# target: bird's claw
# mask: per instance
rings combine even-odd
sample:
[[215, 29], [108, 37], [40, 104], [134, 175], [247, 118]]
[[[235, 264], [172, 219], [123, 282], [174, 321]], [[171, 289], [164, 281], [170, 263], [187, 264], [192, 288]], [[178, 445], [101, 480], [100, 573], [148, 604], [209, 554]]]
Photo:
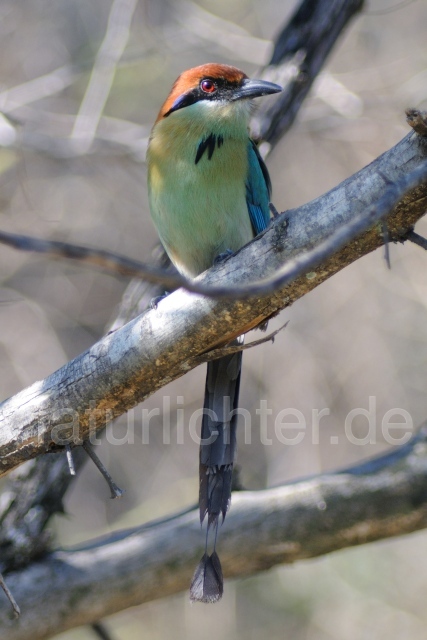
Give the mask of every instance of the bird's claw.
[[150, 309], [154, 310], [157, 309], [159, 303], [169, 295], [169, 292], [165, 292], [165, 294], [152, 298], [149, 305]]
[[216, 265], [220, 264], [222, 262], [232, 255], [233, 255], [233, 251], [229, 250], [231, 249], [226, 249], [226, 251], [222, 252], [215, 257], [214, 260], [213, 264]]

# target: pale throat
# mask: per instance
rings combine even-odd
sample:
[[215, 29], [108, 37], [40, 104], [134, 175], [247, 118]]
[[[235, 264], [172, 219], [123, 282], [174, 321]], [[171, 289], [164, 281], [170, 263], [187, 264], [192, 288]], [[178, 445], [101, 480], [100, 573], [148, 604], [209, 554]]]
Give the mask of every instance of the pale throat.
[[218, 139], [239, 139], [246, 140], [248, 136], [248, 126], [251, 109], [251, 103], [247, 100], [233, 102], [221, 101], [201, 101], [177, 111], [160, 121], [155, 128], [153, 139], [159, 135], [162, 139], [162, 145], [166, 142], [174, 145], [176, 150], [184, 146], [198, 145], [211, 135]]

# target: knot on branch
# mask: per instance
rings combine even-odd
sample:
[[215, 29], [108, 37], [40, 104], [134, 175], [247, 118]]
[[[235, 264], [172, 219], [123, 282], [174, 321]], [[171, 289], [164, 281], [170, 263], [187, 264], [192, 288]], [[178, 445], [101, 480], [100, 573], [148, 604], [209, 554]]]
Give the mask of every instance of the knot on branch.
[[427, 137], [427, 111], [420, 111], [412, 108], [408, 108], [405, 112], [407, 117], [407, 122], [419, 136]]

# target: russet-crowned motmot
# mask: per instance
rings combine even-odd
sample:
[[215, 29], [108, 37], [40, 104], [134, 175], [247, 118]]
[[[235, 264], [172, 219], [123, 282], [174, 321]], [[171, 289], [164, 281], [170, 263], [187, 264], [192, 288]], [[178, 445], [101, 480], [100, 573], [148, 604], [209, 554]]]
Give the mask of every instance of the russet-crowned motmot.
[[[270, 220], [269, 203], [271, 186], [267, 169], [248, 133], [251, 99], [281, 91], [281, 87], [273, 83], [250, 79], [239, 69], [226, 65], [210, 63], [187, 70], [179, 76], [161, 109], [152, 130], [147, 155], [150, 211], [162, 243], [172, 262], [180, 273], [191, 278], [211, 267], [217, 257], [237, 250], [266, 228]], [[208, 363], [200, 452], [200, 482], [199, 501], [201, 523], [208, 515], [208, 527], [215, 525], [215, 541], [220, 514], [223, 520], [230, 504], [232, 471], [235, 456], [237, 415], [229, 416], [237, 408], [241, 365], [241, 352]], [[190, 592], [192, 601], [214, 602], [221, 597], [223, 589], [222, 570], [215, 548], [210, 556], [205, 553], [194, 575]]]

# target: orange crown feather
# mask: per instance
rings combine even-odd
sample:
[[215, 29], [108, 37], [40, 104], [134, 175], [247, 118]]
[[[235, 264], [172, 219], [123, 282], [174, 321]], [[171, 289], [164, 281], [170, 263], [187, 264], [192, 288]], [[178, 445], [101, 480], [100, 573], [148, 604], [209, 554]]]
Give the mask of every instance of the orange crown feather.
[[248, 77], [244, 72], [237, 68], [226, 64], [208, 63], [184, 71], [176, 80], [166, 100], [162, 106], [157, 117], [156, 122], [162, 119], [165, 115], [169, 113], [177, 99], [185, 93], [198, 86], [201, 80], [205, 78], [218, 79], [223, 79], [233, 84], [239, 85], [242, 81]]

